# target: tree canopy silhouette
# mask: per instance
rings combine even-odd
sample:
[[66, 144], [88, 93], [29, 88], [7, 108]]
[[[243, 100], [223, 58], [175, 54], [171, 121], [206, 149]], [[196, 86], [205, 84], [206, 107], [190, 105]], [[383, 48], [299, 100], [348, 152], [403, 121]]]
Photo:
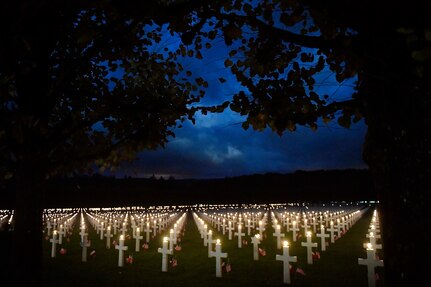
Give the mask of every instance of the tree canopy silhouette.
[[[316, 130], [319, 124], [336, 120], [343, 128], [363, 118], [368, 126], [364, 157], [375, 177], [375, 187], [381, 201], [388, 285], [409, 284], [422, 278], [416, 274], [414, 254], [420, 252], [406, 232], [413, 220], [421, 226], [429, 226], [429, 222], [421, 216], [428, 198], [426, 191], [429, 187], [430, 97], [429, 77], [430, 43], [429, 18], [425, 10], [410, 4], [380, 10], [372, 1], [357, 1], [346, 7], [343, 1], [287, 0], [261, 1], [226, 1], [219, 1], [100, 1], [16, 1], [0, 5], [0, 102], [0, 140], [2, 181], [16, 181], [16, 221], [15, 231], [17, 252], [41, 258], [41, 235], [44, 179], [65, 173], [87, 171], [90, 167], [109, 168], [126, 159], [132, 159], [137, 151], [163, 146], [183, 120], [193, 120], [194, 112], [220, 112], [227, 107], [248, 117], [242, 127], [260, 130], [268, 127], [280, 134], [286, 131], [294, 131], [299, 124]], [[202, 50], [207, 49], [221, 36], [230, 53], [223, 62], [244, 88], [233, 96], [231, 102], [214, 107], [200, 107], [196, 104], [204, 94], [208, 83], [202, 75], [194, 75], [182, 66], [181, 58], [203, 59]], [[333, 72], [338, 82], [355, 79], [351, 94], [338, 101], [315, 91], [319, 75], [324, 70]], [[33, 262], [19, 260], [16, 264], [34, 276], [21, 276], [16, 279], [39, 281], [38, 271]], [[177, 38], [182, 42], [175, 48], [154, 49], [166, 34]], [[429, 239], [425, 228], [420, 229], [418, 238]], [[220, 77], [220, 84], [227, 82]]]

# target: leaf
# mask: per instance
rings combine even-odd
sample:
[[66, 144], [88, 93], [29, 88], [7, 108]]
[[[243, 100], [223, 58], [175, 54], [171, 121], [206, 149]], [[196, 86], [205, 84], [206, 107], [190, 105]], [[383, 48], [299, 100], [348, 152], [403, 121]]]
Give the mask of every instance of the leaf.
[[343, 115], [338, 118], [338, 124], [343, 127], [345, 128], [349, 128], [351, 124], [351, 120], [349, 116]]
[[417, 61], [425, 61], [431, 59], [431, 47], [428, 47], [421, 50], [417, 50], [412, 52], [412, 58]]
[[226, 59], [224, 63], [225, 67], [229, 67], [233, 65], [233, 63], [230, 59]]
[[11, 179], [13, 177], [13, 173], [11, 172], [6, 172], [4, 176], [4, 179], [7, 180]]

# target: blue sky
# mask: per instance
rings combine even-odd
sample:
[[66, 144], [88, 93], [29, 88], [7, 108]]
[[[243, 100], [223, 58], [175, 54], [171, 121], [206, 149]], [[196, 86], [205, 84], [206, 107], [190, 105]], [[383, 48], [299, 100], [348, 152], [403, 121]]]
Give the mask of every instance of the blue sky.
[[[140, 153], [136, 162], [123, 164], [114, 174], [119, 177], [126, 175], [134, 177], [148, 177], [152, 175], [179, 178], [217, 178], [269, 172], [286, 173], [300, 170], [359, 168], [367, 167], [362, 159], [362, 146], [367, 128], [362, 121], [352, 125], [350, 129], [345, 129], [332, 122], [327, 125], [320, 123], [317, 131], [312, 131], [308, 128], [300, 127], [294, 132], [287, 132], [280, 136], [269, 130], [259, 131], [241, 129], [241, 123], [246, 119], [228, 109], [221, 114], [196, 115], [196, 124], [186, 122], [183, 127], [175, 130], [176, 138], [171, 138], [166, 147], [153, 151], [145, 151]], [[203, 76], [209, 83], [205, 98], [200, 103], [205, 105], [219, 104], [229, 99], [242, 88], [224, 65], [224, 60], [229, 53], [220, 37], [209, 50], [203, 49], [203, 60], [188, 58], [181, 60], [185, 70], [190, 70], [195, 77]], [[350, 97], [354, 80], [337, 83], [332, 72], [325, 70], [316, 77], [315, 91], [320, 94], [327, 94], [333, 100], [344, 100]], [[179, 43], [179, 38], [167, 36], [154, 48], [160, 51], [162, 47], [177, 48]], [[228, 80], [223, 85], [217, 80], [222, 77]]]

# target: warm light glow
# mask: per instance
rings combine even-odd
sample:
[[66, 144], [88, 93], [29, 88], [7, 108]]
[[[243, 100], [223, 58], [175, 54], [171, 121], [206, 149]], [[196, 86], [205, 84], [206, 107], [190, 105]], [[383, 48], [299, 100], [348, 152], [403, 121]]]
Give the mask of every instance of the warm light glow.
[[140, 228], [138, 226], [136, 230], [138, 233], [140, 232]]
[[212, 230], [209, 230], [208, 234], [211, 235], [212, 235]]
[[281, 228], [280, 225], [277, 225], [276, 228], [279, 229]]
[[367, 243], [367, 250], [373, 250], [372, 245], [371, 243]]
[[311, 237], [311, 231], [307, 231], [306, 235], [307, 237]]
[[54, 230], [53, 233], [55, 235], [57, 235], [57, 230]]
[[216, 242], [217, 245], [220, 245], [221, 243], [220, 239], [217, 239]]
[[321, 230], [324, 230], [324, 225], [321, 225]]
[[288, 241], [283, 241], [283, 247], [289, 247], [289, 245]]
[[168, 237], [164, 237], [163, 240], [163, 242], [168, 242]]
[[256, 238], [260, 238], [260, 234], [256, 234], [255, 236]]
[[170, 229], [170, 233], [173, 233], [174, 232], [173, 229]]
[[372, 232], [370, 232], [370, 237], [374, 237], [374, 233]]
[[330, 221], [330, 225], [333, 225], [334, 224], [332, 220]]
[[262, 221], [259, 221], [259, 225], [262, 225]]
[[111, 226], [108, 226], [107, 229], [109, 232], [111, 230]]
[[120, 235], [120, 239], [118, 240], [123, 241], [124, 241], [124, 235]]

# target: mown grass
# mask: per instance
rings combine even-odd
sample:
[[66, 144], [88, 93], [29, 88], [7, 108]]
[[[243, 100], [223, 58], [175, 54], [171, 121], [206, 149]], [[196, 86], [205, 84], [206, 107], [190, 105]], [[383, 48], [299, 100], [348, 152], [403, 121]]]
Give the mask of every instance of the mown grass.
[[[267, 229], [267, 235], [261, 245], [268, 253], [258, 261], [253, 261], [252, 244], [248, 244], [241, 249], [237, 249], [237, 240], [236, 236], [229, 242], [227, 235], [221, 235], [213, 227], [214, 237], [222, 240], [222, 251], [227, 253], [233, 270], [229, 273], [224, 272], [222, 278], [215, 278], [215, 259], [207, 257], [207, 247], [202, 246], [204, 245], [191, 214], [189, 214], [185, 226], [185, 231], [181, 243], [182, 251], [174, 253], [179, 265], [174, 268], [170, 267], [167, 273], [161, 272], [161, 254], [157, 253], [157, 248], [161, 246], [161, 234], [151, 240], [149, 249], [138, 253], [134, 252], [134, 240], [125, 240], [129, 248], [125, 255], [133, 254], [134, 262], [121, 268], [117, 267], [118, 251], [113, 248], [105, 249], [105, 240], [99, 240], [98, 236], [94, 230], [90, 230], [90, 237], [92, 244], [88, 252], [96, 249], [96, 256], [88, 256], [88, 262], [82, 264], [79, 232], [76, 225], [69, 242], [65, 241], [62, 246], [68, 252], [64, 255], [57, 253], [57, 258], [50, 258], [51, 244], [46, 240], [44, 248], [44, 281], [47, 286], [74, 286], [89, 287], [126, 286], [130, 287], [139, 286], [192, 286], [196, 285], [211, 286], [284, 286], [283, 281], [282, 262], [275, 260], [275, 254], [281, 254], [281, 250], [276, 250], [276, 239], [272, 236], [273, 230], [269, 223]], [[306, 264], [306, 249], [299, 244], [304, 238], [299, 239], [296, 243], [291, 241], [291, 233], [286, 236], [291, 243], [290, 254], [298, 256], [298, 263], [291, 263], [295, 268], [300, 267], [305, 271], [306, 277], [297, 273], [292, 274], [292, 286], [367, 286], [367, 272], [366, 267], [359, 265], [357, 259], [366, 255], [365, 250], [362, 246], [371, 218], [371, 212], [367, 212], [344, 236], [328, 247], [327, 251], [321, 252], [321, 259], [316, 261], [311, 265]], [[383, 286], [384, 277], [380, 269], [381, 279], [376, 286]], [[317, 237], [312, 242], [319, 242]]]

